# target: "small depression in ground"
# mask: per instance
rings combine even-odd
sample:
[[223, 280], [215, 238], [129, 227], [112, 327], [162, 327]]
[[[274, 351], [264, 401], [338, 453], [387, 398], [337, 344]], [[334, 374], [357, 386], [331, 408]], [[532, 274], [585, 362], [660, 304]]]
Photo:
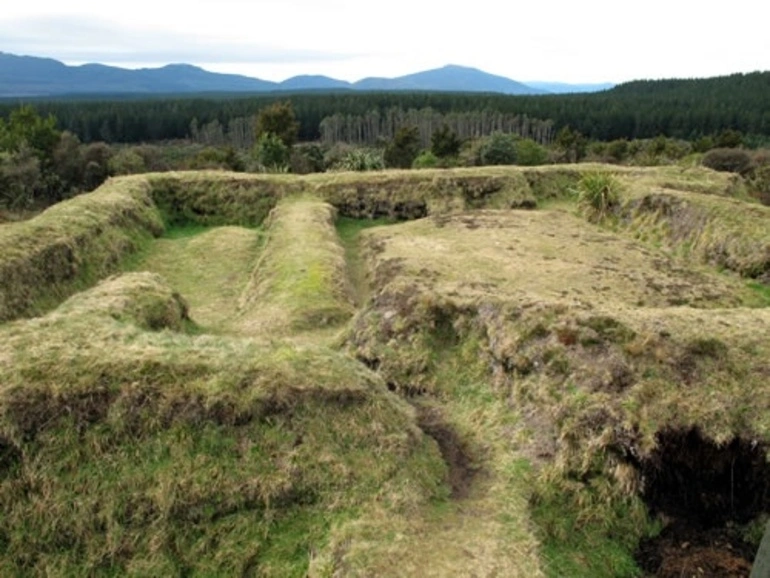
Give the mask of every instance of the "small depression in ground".
[[639, 565], [648, 575], [663, 578], [702, 576], [731, 578], [749, 576], [757, 545], [749, 543], [746, 528], [749, 523], [770, 509], [770, 467], [765, 460], [766, 448], [751, 440], [736, 438], [723, 445], [718, 445], [694, 429], [665, 431], [658, 436], [658, 447], [651, 457], [641, 464], [644, 486], [643, 495], [652, 515], [660, 516], [666, 525], [657, 537], [642, 541], [636, 555]]

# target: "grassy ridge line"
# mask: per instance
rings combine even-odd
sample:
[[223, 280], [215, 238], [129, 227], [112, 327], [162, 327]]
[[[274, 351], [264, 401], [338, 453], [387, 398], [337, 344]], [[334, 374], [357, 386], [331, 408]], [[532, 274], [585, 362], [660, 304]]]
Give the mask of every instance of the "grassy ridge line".
[[693, 256], [700, 261], [721, 268], [729, 269], [745, 277], [762, 279], [770, 283], [770, 229], [767, 225], [770, 221], [770, 207], [731, 198], [665, 189], [652, 190], [646, 188], [642, 189], [631, 181], [629, 185], [631, 195], [622, 208], [619, 222], [642, 240], [666, 245], [685, 256]]
[[331, 205], [307, 197], [293, 197], [283, 200], [270, 214], [267, 225], [267, 241], [261, 257], [239, 302], [242, 319], [238, 323], [244, 332], [266, 335], [281, 335], [287, 331], [308, 330], [336, 326], [350, 318], [353, 313], [353, 296], [347, 273], [345, 254], [334, 227], [336, 212]]
[[1, 575], [237, 575], [306, 576], [311, 551], [322, 553], [330, 526], [355, 517], [374, 500], [411, 509], [444, 494], [445, 467], [435, 445], [416, 427], [414, 411], [387, 390], [382, 380], [354, 360], [327, 349], [178, 333], [186, 316], [184, 303], [156, 274], [138, 273], [108, 279], [92, 290], [79, 294], [45, 317], [8, 323], [0, 327], [0, 554]]
[[269, 175], [234, 173], [218, 171], [188, 171], [150, 174], [146, 176], [152, 185], [152, 195], [167, 224], [172, 225], [198, 224], [207, 226], [222, 225], [237, 225], [248, 227], [259, 226], [279, 200], [285, 196], [302, 191], [302, 185], [299, 177], [292, 175]]
[[249, 175], [209, 171], [153, 174], [112, 179], [96, 191], [58, 204], [37, 217], [20, 223], [4, 224], [0, 231], [0, 322], [38, 314], [54, 306], [76, 290], [89, 286], [118, 269], [123, 258], [137, 250], [145, 241], [161, 233], [165, 224], [196, 223], [206, 225], [238, 224], [248, 226], [259, 225], [280, 198], [311, 188], [339, 209], [341, 214], [356, 217], [381, 215], [402, 218], [414, 218], [433, 213], [485, 206], [530, 206], [538, 199], [563, 195], [580, 174], [575, 168], [553, 167], [526, 170], [493, 167], [489, 168], [445, 171], [390, 171], [373, 174], [337, 174], [302, 177], [287, 175]]
[[494, 167], [408, 171], [385, 171], [373, 173], [331, 173], [304, 177], [305, 181], [317, 195], [336, 207], [343, 216], [357, 218], [386, 218], [408, 220], [435, 214], [482, 208], [534, 208], [538, 202], [565, 197], [580, 178], [583, 169], [575, 165], [541, 167], [534, 169], [523, 169], [519, 167]]
[[145, 178], [112, 179], [96, 191], [56, 205], [31, 220], [0, 227], [0, 322], [37, 314], [54, 305], [73, 292], [95, 282], [117, 269], [122, 259], [138, 249], [142, 244], [163, 231], [163, 225], [151, 197], [151, 187]]

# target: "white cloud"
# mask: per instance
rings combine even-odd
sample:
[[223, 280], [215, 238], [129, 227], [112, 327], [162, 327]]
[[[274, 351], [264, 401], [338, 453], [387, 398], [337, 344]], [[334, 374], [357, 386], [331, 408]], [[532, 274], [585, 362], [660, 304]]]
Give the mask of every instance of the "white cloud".
[[0, 51], [56, 57], [69, 63], [92, 61], [126, 65], [161, 65], [172, 62], [187, 62], [220, 71], [237, 72], [277, 81], [299, 73], [326, 74], [351, 81], [366, 76], [393, 76], [451, 63], [476, 67], [519, 80], [541, 79], [574, 82], [620, 81], [636, 78], [706, 76], [770, 68], [770, 44], [756, 0], [736, 0], [718, 10], [686, 0], [650, 0], [635, 5], [599, 0], [505, 3], [494, 0], [475, 0], [468, 4], [406, 0], [327, 0], [189, 0], [183, 3], [137, 0], [126, 4], [73, 0], [62, 5], [32, 0], [10, 4], [0, 14]]

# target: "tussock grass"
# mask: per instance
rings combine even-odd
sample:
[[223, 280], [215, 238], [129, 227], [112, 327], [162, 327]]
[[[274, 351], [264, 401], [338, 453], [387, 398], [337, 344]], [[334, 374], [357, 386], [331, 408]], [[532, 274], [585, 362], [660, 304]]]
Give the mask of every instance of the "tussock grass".
[[332, 206], [307, 197], [292, 197], [281, 202], [271, 213], [266, 226], [266, 246], [239, 303], [240, 317], [238, 323], [242, 332], [267, 335], [280, 335], [289, 332], [334, 327], [350, 318], [353, 313], [353, 293], [347, 274], [344, 250], [334, 228], [336, 212]]

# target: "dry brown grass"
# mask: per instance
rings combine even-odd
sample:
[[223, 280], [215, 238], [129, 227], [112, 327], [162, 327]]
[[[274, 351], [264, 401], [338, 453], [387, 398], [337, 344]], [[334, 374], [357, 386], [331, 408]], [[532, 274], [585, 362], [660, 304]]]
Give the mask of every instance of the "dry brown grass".
[[[40, 318], [0, 324], [0, 503], [6, 515], [0, 527], [0, 573], [43, 572], [166, 575], [175, 573], [340, 576], [401, 575], [558, 575], [553, 544], [587, 536], [569, 555], [586, 576], [634, 575], [630, 552], [648, 520], [638, 495], [640, 476], [623, 456], [649, 456], [662, 429], [698, 427], [706, 437], [721, 443], [738, 436], [770, 444], [769, 293], [746, 277], [761, 279], [767, 269], [767, 211], [743, 200], [740, 181], [701, 170], [592, 167], [505, 168], [265, 177], [221, 173], [152, 175], [110, 182], [97, 192], [29, 221], [0, 227], [0, 271], [22, 262], [30, 274], [2, 278], [0, 308], [5, 320], [37, 312], [101, 277], [168, 224], [257, 225], [270, 213], [262, 232], [228, 225], [155, 241], [131, 266], [156, 271], [110, 278]], [[362, 231], [360, 254], [369, 287], [356, 314], [343, 249], [334, 229], [335, 213], [425, 219]], [[598, 227], [577, 216], [570, 191], [585, 171], [610, 171], [625, 184], [621, 211]], [[431, 424], [397, 394], [441, 417]], [[341, 333], [346, 335], [345, 352], [326, 347]], [[459, 475], [463, 492], [451, 495]], [[543, 513], [553, 503], [556, 519]]]

